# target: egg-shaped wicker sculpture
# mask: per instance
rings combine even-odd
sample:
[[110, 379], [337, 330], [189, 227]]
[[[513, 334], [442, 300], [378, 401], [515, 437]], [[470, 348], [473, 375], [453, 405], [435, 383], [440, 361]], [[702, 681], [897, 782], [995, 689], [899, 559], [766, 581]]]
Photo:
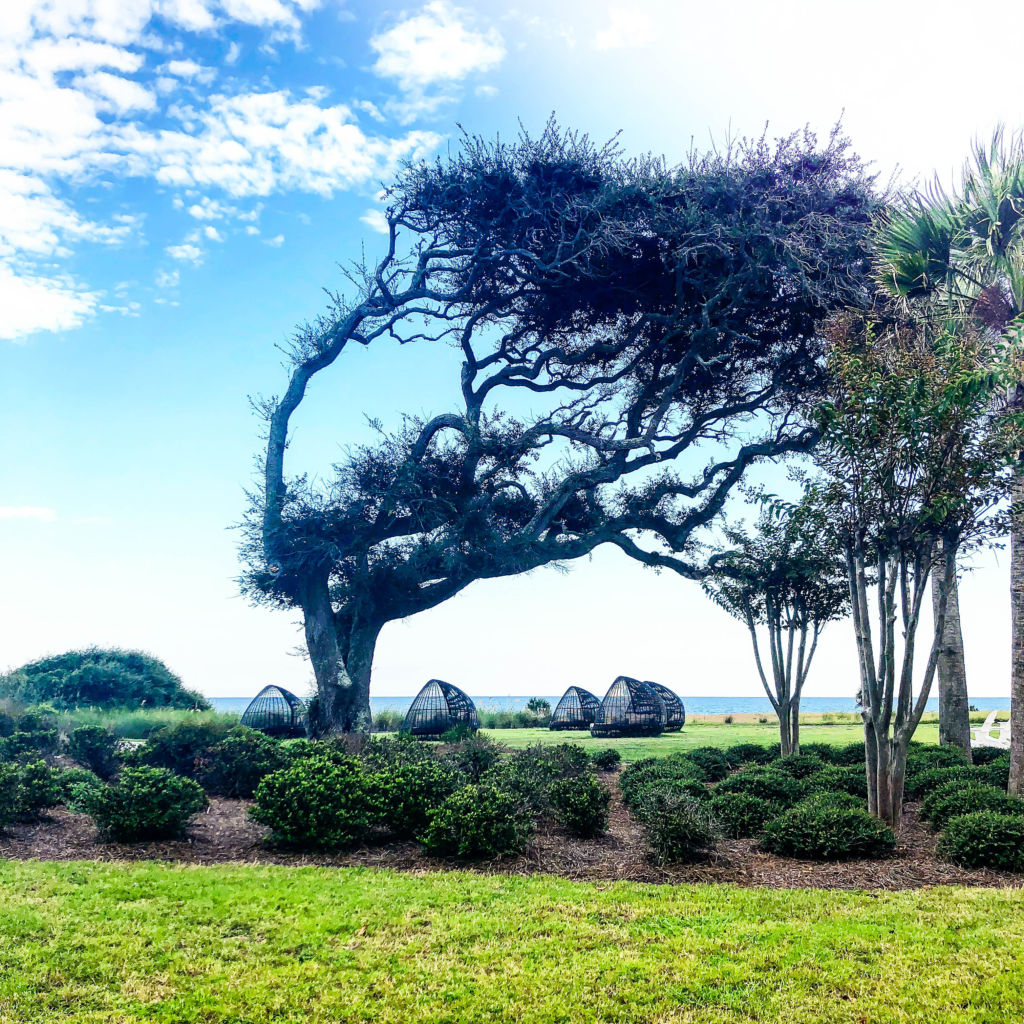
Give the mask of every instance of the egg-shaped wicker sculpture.
[[586, 730], [593, 724], [601, 701], [587, 690], [577, 686], [569, 686], [554, 709], [549, 726], [550, 730]]
[[666, 710], [666, 718], [664, 730], [668, 732], [680, 731], [685, 724], [685, 708], [682, 701], [673, 691], [661, 684], [649, 680], [644, 682], [649, 687], [661, 698]]
[[424, 738], [435, 738], [455, 727], [462, 726], [474, 731], [479, 728], [479, 721], [474, 702], [459, 687], [441, 680], [431, 679], [421, 690], [414, 699], [405, 717], [400, 731]]
[[286, 737], [297, 737], [306, 735], [306, 713], [304, 704], [296, 695], [278, 685], [268, 685], [262, 689], [250, 703], [240, 719], [240, 724], [273, 736]]
[[591, 729], [593, 736], [643, 736], [658, 735], [663, 731], [666, 714], [664, 703], [651, 687], [636, 679], [621, 675], [614, 681], [601, 703]]

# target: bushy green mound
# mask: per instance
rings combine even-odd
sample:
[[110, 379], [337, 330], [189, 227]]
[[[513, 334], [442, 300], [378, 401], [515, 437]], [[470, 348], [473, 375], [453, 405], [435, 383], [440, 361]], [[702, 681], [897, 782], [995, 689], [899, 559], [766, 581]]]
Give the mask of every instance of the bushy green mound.
[[977, 765], [975, 769], [976, 775], [990, 784], [1004, 791], [1008, 789], [1010, 765], [1010, 755], [1008, 751], [1002, 751], [999, 757]]
[[107, 785], [82, 793], [79, 801], [85, 811], [93, 817], [102, 838], [122, 842], [182, 837], [190, 819], [208, 805], [206, 795], [197, 783], [165, 769], [142, 766], [124, 768], [116, 785]]
[[28, 821], [34, 819], [43, 811], [58, 804], [61, 796], [56, 773], [42, 760], [19, 763], [0, 764], [0, 829], [16, 821]]
[[632, 763], [625, 768], [618, 779], [623, 801], [628, 807], [634, 806], [648, 788], [670, 783], [677, 787], [690, 782], [702, 787], [704, 772], [699, 766], [685, 757], [674, 755], [663, 758], [647, 758]]
[[981, 810], [951, 818], [940, 835], [937, 847], [939, 854], [953, 862], [969, 868], [986, 868], [1017, 872], [1024, 871], [1024, 816], [1006, 815], [993, 810]]
[[197, 758], [206, 751], [222, 742], [235, 726], [229, 720], [197, 721], [186, 720], [162, 727], [151, 734], [144, 745], [132, 752], [128, 759], [134, 763], [163, 768], [191, 778], [197, 770]]
[[136, 706], [210, 709], [208, 702], [198, 694], [184, 688], [179, 677], [158, 659], [143, 652], [118, 649], [88, 648], [48, 657], [29, 663], [0, 679], [0, 696], [28, 704], [48, 703], [60, 709], [94, 706], [107, 708]]
[[746, 793], [730, 793], [716, 792], [710, 799], [709, 808], [722, 833], [729, 838], [745, 838], [758, 836], [767, 822], [783, 811], [780, 805]]
[[427, 826], [431, 815], [460, 784], [459, 776], [449, 767], [435, 760], [413, 761], [397, 762], [381, 766], [371, 778], [371, 799], [377, 809], [380, 824], [399, 838], [413, 838], [419, 836]]
[[701, 770], [703, 780], [707, 782], [716, 782], [725, 778], [729, 773], [732, 767], [728, 759], [721, 749], [714, 747], [706, 746], [692, 749], [676, 756], [687, 759]]
[[595, 767], [601, 771], [610, 771], [618, 767], [622, 760], [620, 752], [614, 748], [608, 748], [594, 752], [591, 756], [591, 759]]
[[512, 795], [486, 783], [465, 786], [448, 797], [432, 815], [422, 839], [423, 848], [431, 855], [468, 860], [488, 859], [522, 853], [533, 831], [534, 824], [530, 813], [518, 803]]
[[808, 778], [804, 783], [808, 792], [837, 792], [846, 793], [867, 800], [867, 781], [864, 767], [856, 765], [835, 765], [829, 764]]
[[102, 789], [105, 782], [89, 769], [73, 767], [57, 771], [55, 777], [60, 801], [70, 810], [75, 812], [88, 813], [86, 807], [90, 795], [94, 792]]
[[955, 817], [980, 811], [991, 811], [1011, 815], [1024, 816], [1024, 801], [1009, 796], [998, 788], [983, 783], [954, 780], [939, 787], [927, 795], [921, 804], [921, 817], [932, 824], [937, 829], [942, 829], [948, 821]]
[[722, 752], [731, 768], [738, 768], [745, 764], [765, 765], [777, 757], [777, 751], [773, 748], [755, 743], [739, 743], [726, 748]]
[[1001, 748], [997, 747], [974, 747], [972, 750], [972, 761], [974, 765], [987, 765], [1004, 757], [1009, 757], [1008, 752]]
[[110, 779], [117, 770], [118, 764], [116, 753], [117, 742], [112, 732], [99, 726], [82, 726], [73, 731], [68, 742], [68, 754], [75, 762], [103, 779]]
[[804, 795], [807, 788], [804, 782], [778, 770], [772, 765], [767, 767], [754, 767], [743, 769], [724, 780], [716, 787], [716, 793], [746, 793], [785, 806], [791, 806]]
[[592, 775], [588, 774], [574, 778], [570, 777], [555, 780], [550, 789], [550, 800], [555, 819], [573, 834], [582, 838], [592, 838], [607, 831], [611, 796], [609, 788]]
[[977, 777], [973, 768], [965, 763], [954, 764], [923, 769], [908, 777], [905, 784], [905, 797], [909, 800], [917, 800], [922, 799], [933, 791], [951, 782], [958, 781], [966, 782], [970, 779], [981, 781]]
[[719, 827], [707, 801], [696, 799], [689, 795], [656, 789], [646, 791], [634, 810], [635, 816], [644, 828], [652, 859], [658, 864], [672, 864], [689, 863], [703, 859], [712, 848], [720, 835]]
[[271, 773], [284, 767], [288, 759], [280, 743], [270, 737], [249, 728], [238, 726], [217, 743], [195, 754], [191, 773], [208, 794], [245, 799], [251, 797], [260, 781]]
[[865, 809], [837, 806], [829, 803], [820, 796], [796, 805], [766, 824], [760, 838], [760, 846], [769, 852], [785, 856], [817, 860], [839, 860], [883, 857], [895, 847], [895, 837], [890, 829]]
[[799, 780], [805, 779], [822, 770], [825, 766], [825, 762], [816, 755], [809, 753], [802, 753], [785, 757], [772, 762], [772, 768]]

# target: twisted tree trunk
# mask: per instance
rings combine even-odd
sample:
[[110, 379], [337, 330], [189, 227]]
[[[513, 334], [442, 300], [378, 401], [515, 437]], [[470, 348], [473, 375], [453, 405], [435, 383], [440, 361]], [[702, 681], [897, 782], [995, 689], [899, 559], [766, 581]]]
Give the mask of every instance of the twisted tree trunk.
[[[971, 737], [965, 661], [958, 598], [958, 586], [954, 570], [953, 578], [949, 580], [944, 629], [937, 664], [939, 708], [939, 744], [957, 746], [965, 752], [967, 759], [971, 761]], [[933, 610], [937, 612], [942, 586], [942, 574], [938, 564], [932, 575], [932, 594]]]

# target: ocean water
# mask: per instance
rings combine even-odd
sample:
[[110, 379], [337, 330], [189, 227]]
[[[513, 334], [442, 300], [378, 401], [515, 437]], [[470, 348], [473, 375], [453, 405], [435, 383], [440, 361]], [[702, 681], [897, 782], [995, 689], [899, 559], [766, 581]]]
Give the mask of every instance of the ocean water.
[[[690, 696], [679, 694], [689, 715], [772, 714], [772, 709], [768, 697]], [[830, 712], [856, 712], [858, 708], [851, 697], [805, 697], [801, 703], [801, 711], [810, 714]], [[489, 711], [523, 711], [530, 696], [473, 696], [478, 709]], [[408, 709], [414, 695], [397, 697], [371, 697], [371, 712], [391, 711], [403, 713]], [[249, 698], [209, 698], [216, 709], [223, 712], [242, 714], [249, 702]], [[1009, 697], [971, 697], [971, 704], [983, 710], [1008, 710], [1010, 705]], [[554, 707], [561, 695], [541, 695]], [[938, 700], [935, 696], [928, 703], [927, 710], [938, 711]]]

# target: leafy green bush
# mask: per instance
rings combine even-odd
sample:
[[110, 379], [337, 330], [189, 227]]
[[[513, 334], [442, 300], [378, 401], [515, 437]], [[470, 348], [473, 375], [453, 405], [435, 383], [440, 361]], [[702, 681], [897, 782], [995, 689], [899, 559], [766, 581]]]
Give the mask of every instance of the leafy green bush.
[[746, 793], [728, 793], [716, 792], [711, 796], [709, 807], [711, 813], [724, 835], [730, 838], [745, 838], [759, 835], [767, 821], [777, 816], [782, 810], [781, 806]]
[[647, 790], [633, 812], [644, 829], [652, 858], [659, 864], [690, 863], [704, 858], [719, 838], [719, 828], [707, 801], [698, 800], [688, 795], [669, 792], [652, 788]]
[[55, 777], [60, 800], [69, 810], [76, 812], [85, 812], [85, 807], [90, 794], [103, 788], [104, 782], [94, 773], [84, 768], [68, 768], [56, 772]]
[[449, 744], [455, 744], [462, 743], [478, 734], [477, 730], [468, 724], [464, 723], [460, 723], [451, 727], [441, 734], [439, 738], [442, 743]]
[[83, 706], [115, 707], [134, 706], [165, 706], [185, 708], [209, 708], [208, 702], [199, 695], [185, 689], [180, 679], [159, 660], [142, 652], [117, 649], [88, 648], [41, 659], [25, 665], [0, 679], [0, 696], [31, 704], [49, 702], [61, 709]]
[[[393, 736], [374, 736], [368, 741], [360, 752], [359, 756], [369, 771], [378, 771], [392, 766], [437, 761], [433, 745], [426, 743], [407, 733], [398, 733]], [[288, 741], [291, 747], [314, 748], [314, 744], [307, 740]]]
[[907, 800], [917, 800], [921, 799], [934, 790], [952, 781], [961, 780], [965, 782], [969, 779], [975, 778], [974, 769], [965, 763], [934, 767], [920, 770], [906, 779], [904, 792]]
[[724, 749], [722, 753], [730, 767], [734, 769], [746, 764], [764, 765], [777, 758], [777, 753], [773, 748], [754, 743], [739, 743]]
[[206, 795], [197, 783], [163, 768], [142, 766], [124, 768], [116, 785], [108, 785], [82, 794], [79, 803], [94, 820], [103, 839], [122, 842], [182, 837], [190, 819], [208, 805]]
[[555, 780], [550, 787], [550, 802], [557, 821], [573, 834], [585, 838], [591, 838], [607, 831], [609, 815], [610, 795], [609, 788], [590, 773], [573, 778], [569, 777]]
[[109, 779], [115, 774], [118, 764], [116, 753], [117, 741], [113, 734], [106, 729], [96, 726], [83, 726], [74, 730], [69, 738], [68, 747], [69, 756], [77, 763], [91, 771], [102, 779]]
[[831, 760], [834, 764], [851, 766], [856, 765], [863, 767], [865, 763], [865, 747], [863, 742], [857, 742], [834, 747]]
[[284, 767], [288, 759], [276, 740], [255, 730], [240, 726], [232, 730], [218, 743], [197, 754], [194, 760], [194, 777], [209, 794], [237, 798], [250, 798], [260, 781], [269, 774]]
[[917, 775], [923, 772], [937, 767], [964, 766], [968, 764], [965, 753], [957, 747], [950, 746], [924, 745], [914, 745], [909, 749], [906, 766], [906, 778], [911, 781]]
[[20, 802], [20, 766], [8, 763], [0, 763], [0, 830], [16, 820], [19, 814]]
[[388, 710], [384, 710], [373, 716], [372, 724], [374, 732], [381, 733], [397, 733], [402, 725], [405, 716], [400, 712]]
[[224, 721], [191, 721], [187, 720], [160, 728], [152, 734], [143, 746], [137, 752], [136, 757], [139, 764], [166, 769], [191, 778], [196, 769], [196, 758], [202, 753], [222, 741], [233, 727]]
[[867, 781], [864, 767], [857, 765], [833, 765], [829, 764], [808, 778], [805, 782], [806, 790], [813, 792], [826, 792], [847, 793], [866, 800], [867, 796]]
[[443, 761], [459, 774], [463, 775], [473, 782], [478, 782], [484, 774], [496, 764], [504, 748], [486, 736], [478, 733], [473, 733], [449, 746], [443, 756]]
[[431, 815], [460, 784], [459, 776], [449, 767], [431, 758], [431, 761], [416, 761], [398, 762], [383, 766], [371, 779], [374, 802], [379, 812], [381, 823], [398, 837], [411, 838], [418, 836], [427, 826]]
[[674, 757], [640, 759], [627, 766], [618, 778], [623, 801], [628, 807], [637, 803], [643, 791], [654, 784], [666, 782], [680, 783], [687, 782], [702, 783], [704, 771], [697, 765], [687, 759]]
[[724, 780], [717, 786], [715, 792], [738, 793], [748, 793], [759, 798], [786, 806], [794, 804], [806, 791], [807, 787], [804, 782], [775, 769], [773, 765], [768, 767], [753, 767], [744, 769]]
[[550, 758], [560, 776], [566, 777], [589, 773], [591, 769], [591, 759], [586, 750], [580, 744], [571, 742], [562, 743], [544, 746], [538, 745], [545, 755]]
[[35, 728], [26, 730], [19, 728], [9, 736], [0, 739], [0, 761], [12, 761], [32, 759], [53, 754], [58, 749], [59, 735], [56, 728]]
[[1010, 765], [1010, 756], [1008, 751], [1003, 751], [999, 757], [984, 764], [979, 764], [975, 769], [977, 777], [1004, 791], [1008, 789]]
[[30, 820], [36, 817], [43, 811], [60, 803], [60, 793], [55, 772], [42, 760], [38, 760], [20, 765], [19, 779], [18, 816], [23, 820]]
[[714, 747], [705, 746], [692, 749], [672, 756], [673, 759], [677, 757], [684, 758], [700, 768], [704, 781], [715, 782], [725, 778], [731, 770], [731, 765], [721, 749]]
[[766, 824], [760, 838], [760, 846], [769, 852], [785, 856], [818, 860], [836, 860], [883, 857], [895, 847], [895, 836], [887, 826], [864, 809], [831, 805], [820, 796], [792, 807]]
[[799, 755], [810, 755], [815, 756], [827, 764], [836, 764], [835, 757], [837, 748], [832, 745], [827, 743], [814, 742], [800, 745]]
[[469, 860], [486, 859], [518, 854], [524, 850], [533, 830], [533, 816], [511, 794], [486, 783], [468, 785], [454, 792], [431, 814], [429, 824], [421, 839], [424, 848], [430, 855]]
[[607, 748], [595, 752], [591, 755], [591, 759], [595, 767], [601, 771], [610, 771], [615, 769], [621, 762], [621, 754], [616, 748]]
[[982, 810], [950, 818], [938, 839], [937, 850], [940, 856], [968, 868], [983, 868], [1019, 872], [1024, 871], [1024, 817], [1016, 815], [1005, 815], [992, 810]]
[[834, 807], [844, 808], [849, 807], [867, 810], [866, 794], [861, 796], [844, 791], [828, 790], [816, 790], [808, 793], [799, 800], [795, 806]]
[[271, 829], [273, 840], [280, 845], [304, 849], [333, 849], [351, 846], [365, 838], [380, 817], [379, 808], [374, 805], [373, 781], [357, 759], [332, 755], [303, 757], [292, 761], [284, 768], [265, 777], [256, 788], [249, 816]]
[[1009, 756], [1007, 751], [998, 747], [974, 747], [972, 750], [972, 761], [974, 765], [987, 765], [1002, 758]]
[[1024, 815], [1024, 801], [1011, 797], [997, 788], [983, 783], [955, 780], [945, 784], [934, 790], [925, 797], [921, 806], [921, 817], [932, 824], [937, 829], [942, 829], [950, 819], [979, 811], [992, 811], [1009, 815]]
[[816, 754], [802, 753], [781, 758], [771, 764], [773, 769], [784, 773], [795, 779], [802, 780], [814, 775], [825, 767], [825, 763]]

